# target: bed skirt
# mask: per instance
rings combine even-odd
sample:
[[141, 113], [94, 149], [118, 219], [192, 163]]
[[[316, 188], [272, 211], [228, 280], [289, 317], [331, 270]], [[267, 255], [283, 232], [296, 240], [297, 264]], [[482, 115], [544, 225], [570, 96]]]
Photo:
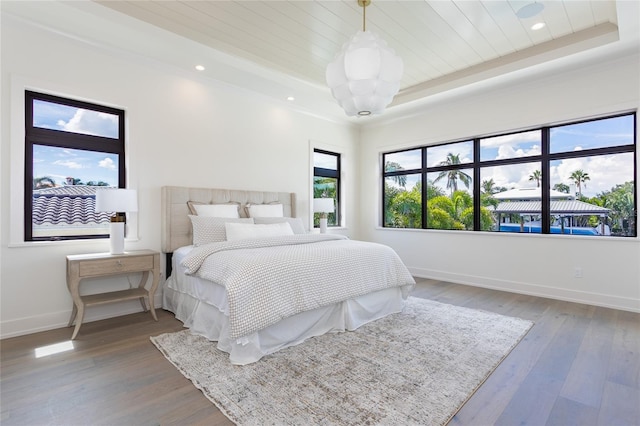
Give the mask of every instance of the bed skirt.
[[218, 341], [217, 348], [228, 353], [232, 364], [243, 365], [258, 361], [264, 356], [285, 348], [300, 344], [309, 338], [331, 332], [342, 332], [346, 330], [354, 330], [367, 323], [381, 318], [390, 314], [402, 311], [412, 286], [385, 289], [336, 304], [301, 313], [281, 320], [280, 322], [252, 334], [236, 339], [229, 338], [230, 329], [227, 316], [220, 308], [198, 299], [187, 293], [171, 288], [172, 275], [163, 288], [163, 308], [174, 313], [177, 319], [183, 322], [185, 327], [189, 328], [191, 332], [203, 336], [212, 341]]

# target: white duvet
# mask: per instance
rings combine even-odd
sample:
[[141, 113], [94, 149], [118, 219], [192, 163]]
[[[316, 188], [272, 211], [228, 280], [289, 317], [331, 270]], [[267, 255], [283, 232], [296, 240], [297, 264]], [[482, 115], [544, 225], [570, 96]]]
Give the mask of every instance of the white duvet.
[[374, 243], [354, 241], [339, 235], [304, 234], [298, 235], [213, 243], [194, 248], [181, 262], [187, 272], [222, 285], [226, 288], [229, 308], [230, 337], [238, 338], [263, 329], [293, 315], [384, 289], [416, 284], [413, 278], [398, 256], [390, 247]]

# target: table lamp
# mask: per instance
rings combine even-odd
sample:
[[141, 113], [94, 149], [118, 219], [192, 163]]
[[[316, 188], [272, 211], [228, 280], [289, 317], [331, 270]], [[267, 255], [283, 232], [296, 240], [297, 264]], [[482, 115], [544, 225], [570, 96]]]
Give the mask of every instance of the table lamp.
[[335, 211], [334, 202], [333, 198], [314, 198], [313, 202], [314, 212], [316, 213], [320, 213], [320, 233], [326, 233], [327, 227], [327, 213], [332, 213]]
[[124, 253], [124, 244], [126, 217], [125, 212], [135, 212], [138, 210], [137, 197], [137, 191], [132, 189], [101, 188], [96, 190], [96, 197], [95, 212], [115, 212], [115, 215], [111, 217], [110, 228], [110, 254], [120, 254]]

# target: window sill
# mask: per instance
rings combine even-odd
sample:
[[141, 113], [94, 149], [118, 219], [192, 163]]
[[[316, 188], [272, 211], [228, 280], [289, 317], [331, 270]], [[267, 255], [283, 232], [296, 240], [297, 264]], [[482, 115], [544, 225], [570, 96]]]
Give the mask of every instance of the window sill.
[[[58, 246], [81, 245], [94, 245], [103, 242], [108, 252], [109, 238], [96, 238], [94, 239], [61, 240], [53, 241], [30, 241], [12, 242], [8, 244], [8, 248], [42, 247], [45, 246]], [[139, 241], [139, 238], [125, 238], [125, 244], [131, 242], [135, 242]]]
[[544, 234], [534, 233], [522, 233], [500, 232], [478, 231], [457, 230], [435, 229], [407, 228], [395, 228], [376, 226], [374, 230], [385, 232], [398, 232], [423, 233], [457, 235], [474, 236], [497, 236], [507, 238], [535, 238], [552, 239], [569, 240], [596, 241], [640, 243], [640, 236], [636, 237], [599, 236], [573, 235]]

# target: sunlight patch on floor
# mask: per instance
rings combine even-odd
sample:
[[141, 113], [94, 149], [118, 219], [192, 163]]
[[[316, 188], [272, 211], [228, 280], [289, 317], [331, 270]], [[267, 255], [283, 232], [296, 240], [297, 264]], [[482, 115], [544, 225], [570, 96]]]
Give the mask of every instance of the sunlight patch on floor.
[[75, 349], [73, 343], [70, 339], [69, 341], [62, 342], [46, 346], [43, 346], [35, 349], [35, 357], [39, 358], [59, 353]]

